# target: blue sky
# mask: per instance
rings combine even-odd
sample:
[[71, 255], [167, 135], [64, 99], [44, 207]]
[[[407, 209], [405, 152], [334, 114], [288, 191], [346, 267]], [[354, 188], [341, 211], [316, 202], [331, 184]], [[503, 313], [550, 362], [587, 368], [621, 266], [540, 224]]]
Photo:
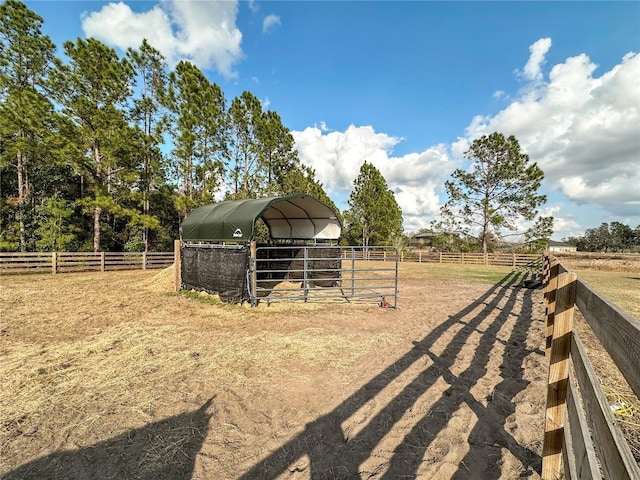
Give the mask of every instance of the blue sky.
[[640, 2], [239, 2], [183, 1], [167, 0], [160, 2], [100, 2], [30, 1], [26, 4], [44, 18], [44, 30], [60, 48], [63, 41], [91, 35], [121, 51], [146, 39], [164, 53], [170, 64], [186, 58], [199, 66], [207, 76], [221, 86], [228, 100], [248, 89], [269, 109], [277, 111], [294, 136], [302, 160], [314, 167], [327, 192], [343, 209], [363, 160], [374, 164], [386, 178], [404, 212], [406, 231], [427, 227], [446, 200], [443, 184], [455, 168], [469, 168], [461, 155], [475, 137], [495, 131], [516, 135], [524, 151], [546, 171], [543, 191], [549, 198], [541, 213], [556, 217], [555, 239], [579, 234], [604, 222], [619, 221], [636, 227], [640, 222], [640, 55]]

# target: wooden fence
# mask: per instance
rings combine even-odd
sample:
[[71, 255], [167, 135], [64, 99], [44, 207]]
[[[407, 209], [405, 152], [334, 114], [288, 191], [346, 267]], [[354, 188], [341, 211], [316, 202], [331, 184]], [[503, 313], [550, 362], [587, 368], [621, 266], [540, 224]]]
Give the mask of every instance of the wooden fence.
[[173, 264], [174, 260], [174, 252], [74, 252], [30, 253], [0, 252], [0, 274], [29, 273], [60, 273], [86, 271], [108, 271], [115, 270], [165, 268]]
[[562, 478], [571, 479], [640, 479], [640, 470], [624, 437], [617, 426], [609, 404], [579, 336], [573, 328], [573, 315], [577, 307], [636, 395], [640, 398], [640, 322], [599, 295], [587, 284], [580, 280], [575, 273], [569, 272], [555, 257], [545, 256], [543, 268], [546, 308], [546, 355], [550, 363], [543, 454], [542, 479], [547, 480]]
[[[58, 273], [84, 271], [103, 271], [123, 269], [144, 269], [169, 267], [174, 262], [175, 252], [70, 252], [36, 253], [0, 252], [0, 274], [23, 273]], [[542, 265], [542, 256], [538, 254], [465, 253], [427, 252], [416, 251], [400, 253], [400, 262], [435, 263], [449, 263], [538, 268]], [[395, 260], [395, 254], [391, 255], [387, 250], [371, 250], [364, 252], [360, 249], [356, 249], [353, 257], [368, 260]]]
[[[536, 254], [487, 253], [489, 254], [477, 253], [455, 253], [439, 252], [414, 251], [410, 252], [401, 252], [399, 258], [401, 262], [436, 263], [449, 263], [504, 266], [515, 267], [536, 267], [541, 268], [542, 264], [542, 255]], [[354, 254], [359, 258], [364, 258], [370, 260], [379, 260], [386, 261], [390, 253], [386, 251], [371, 250], [367, 251], [358, 251]]]

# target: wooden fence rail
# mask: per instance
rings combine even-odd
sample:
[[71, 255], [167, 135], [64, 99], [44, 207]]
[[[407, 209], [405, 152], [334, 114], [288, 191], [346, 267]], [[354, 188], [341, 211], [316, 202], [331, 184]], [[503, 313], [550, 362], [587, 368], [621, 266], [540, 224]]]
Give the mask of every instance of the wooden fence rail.
[[550, 363], [543, 453], [542, 480], [569, 479], [640, 479], [640, 470], [624, 437], [617, 426], [608, 402], [577, 332], [573, 328], [573, 315], [577, 307], [636, 395], [640, 398], [640, 322], [602, 297], [573, 273], [569, 272], [555, 257], [545, 256], [543, 268], [546, 308], [546, 355]]
[[56, 252], [48, 253], [44, 252], [30, 253], [0, 252], [0, 274], [49, 273], [60, 273], [86, 271], [108, 271], [113, 270], [166, 268], [174, 263], [174, 252]]
[[[489, 254], [475, 253], [457, 253], [417, 251], [410, 252], [401, 252], [400, 257], [400, 262], [435, 263], [449, 263], [504, 266], [515, 267], [533, 267], [540, 268], [542, 264], [542, 255], [536, 254], [487, 253]], [[386, 261], [388, 253], [384, 251], [371, 250], [369, 251], [358, 251], [354, 253], [356, 257], [368, 260], [379, 260]]]
[[[39, 252], [32, 253], [0, 252], [0, 274], [44, 273], [48, 272], [55, 273], [86, 271], [104, 271], [122, 269], [140, 269], [163, 268], [170, 266], [174, 262], [175, 252], [97, 252], [55, 252], [51, 253]], [[515, 267], [539, 268], [542, 263], [542, 256], [538, 254], [509, 254], [493, 253], [489, 254], [473, 253], [419, 252], [402, 252], [400, 262], [435, 263], [449, 263], [504, 266]], [[354, 257], [371, 260], [391, 260], [388, 252], [372, 250], [364, 253], [360, 250], [354, 251]]]

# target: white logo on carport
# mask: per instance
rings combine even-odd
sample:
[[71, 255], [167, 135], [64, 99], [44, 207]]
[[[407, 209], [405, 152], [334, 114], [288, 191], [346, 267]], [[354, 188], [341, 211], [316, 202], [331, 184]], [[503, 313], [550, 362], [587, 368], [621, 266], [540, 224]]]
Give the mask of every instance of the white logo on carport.
[[237, 228], [233, 233], [233, 237], [236, 238], [241, 238], [243, 235], [242, 230], [239, 228]]

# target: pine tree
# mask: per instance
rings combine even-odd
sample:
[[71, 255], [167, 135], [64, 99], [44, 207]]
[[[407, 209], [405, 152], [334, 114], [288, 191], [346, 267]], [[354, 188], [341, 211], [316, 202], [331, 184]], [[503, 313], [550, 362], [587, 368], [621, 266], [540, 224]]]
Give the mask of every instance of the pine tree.
[[403, 231], [402, 222], [402, 213], [393, 193], [388, 187], [385, 179], [376, 167], [365, 161], [361, 167], [360, 172], [354, 183], [354, 189], [351, 194], [348, 202], [349, 208], [344, 215], [347, 226], [347, 235], [350, 241], [367, 247], [375, 245], [389, 245], [397, 238], [401, 236]]
[[265, 172], [266, 184], [263, 189], [269, 194], [284, 194], [286, 178], [292, 171], [301, 171], [301, 166], [297, 152], [294, 147], [295, 143], [293, 138], [288, 129], [284, 126], [280, 117], [276, 112], [269, 110], [262, 113], [258, 118], [256, 129], [258, 144], [258, 152], [261, 167]]
[[36, 243], [39, 251], [66, 251], [68, 247], [75, 242], [78, 229], [71, 223], [73, 214], [73, 208], [69, 203], [56, 194], [43, 202], [37, 209], [39, 218], [38, 227], [36, 231], [37, 238]]
[[[30, 235], [27, 229], [28, 206], [33, 205], [34, 187], [33, 171], [37, 162], [47, 155], [47, 143], [55, 132], [53, 106], [46, 97], [43, 88], [46, 83], [49, 69], [55, 53], [55, 46], [48, 36], [41, 33], [42, 18], [27, 8], [23, 3], [12, 0], [0, 4], [0, 98], [0, 168], [13, 170], [16, 176], [16, 194], [11, 204], [15, 206], [18, 229], [18, 240], [20, 249], [25, 252]], [[3, 231], [7, 231], [6, 219], [3, 214]]]
[[[239, 96], [233, 99], [228, 112], [229, 123], [228, 128], [228, 159], [226, 167], [226, 179], [227, 187], [230, 192], [227, 196], [233, 200], [260, 197], [269, 178], [263, 164], [268, 160], [266, 155], [262, 154], [259, 135], [260, 122], [262, 115], [262, 107], [259, 100], [250, 92], [246, 91]], [[263, 128], [263, 137], [268, 138], [266, 128]]]
[[226, 142], [226, 113], [225, 98], [219, 86], [210, 82], [197, 67], [188, 62], [180, 61], [169, 77], [169, 89], [165, 102], [171, 113], [174, 124], [171, 130], [174, 144], [172, 155], [174, 168], [178, 176], [182, 179], [181, 194], [177, 201], [179, 210], [185, 218], [194, 207], [212, 202], [220, 181]]
[[[493, 133], [475, 140], [464, 157], [474, 162], [470, 171], [458, 169], [453, 172], [452, 179], [445, 183], [449, 199], [441, 209], [443, 227], [447, 230], [458, 231], [467, 234], [474, 229], [478, 230], [483, 253], [487, 253], [489, 240], [492, 235], [500, 236], [502, 229], [517, 231], [516, 221], [521, 218], [528, 221], [534, 220], [538, 212], [537, 208], [546, 201], [546, 197], [537, 193], [544, 175], [536, 163], [530, 164], [528, 155], [521, 152], [519, 144], [514, 135], [506, 138], [500, 133]], [[552, 217], [545, 217], [538, 220], [525, 236], [531, 240], [551, 237]]]
[[[167, 82], [166, 65], [165, 59], [158, 50], [154, 49], [145, 39], [138, 50], [129, 49], [126, 56], [136, 71], [138, 86], [138, 95], [133, 101], [133, 107], [131, 111], [131, 117], [141, 131], [142, 144], [138, 153], [140, 157], [139, 190], [141, 194], [142, 212], [143, 216], [151, 216], [151, 193], [164, 181], [165, 159], [161, 149], [164, 134], [167, 128], [167, 119], [161, 101], [166, 95]], [[142, 228], [142, 242], [144, 251], [149, 251], [149, 227], [148, 222]]]
[[118, 204], [114, 197], [116, 188], [127, 189], [125, 177], [134, 167], [130, 143], [133, 133], [127, 122], [124, 108], [130, 96], [134, 72], [128, 60], [120, 60], [113, 49], [92, 38], [86, 40], [78, 38], [75, 43], [68, 41], [64, 43], [65, 52], [69, 60], [68, 64], [57, 60], [51, 78], [55, 100], [62, 106], [62, 110], [73, 122], [80, 138], [83, 157], [77, 160], [77, 169], [87, 184], [89, 197], [82, 199], [82, 204], [93, 214], [93, 251], [101, 251], [101, 223], [103, 212], [117, 210]]

